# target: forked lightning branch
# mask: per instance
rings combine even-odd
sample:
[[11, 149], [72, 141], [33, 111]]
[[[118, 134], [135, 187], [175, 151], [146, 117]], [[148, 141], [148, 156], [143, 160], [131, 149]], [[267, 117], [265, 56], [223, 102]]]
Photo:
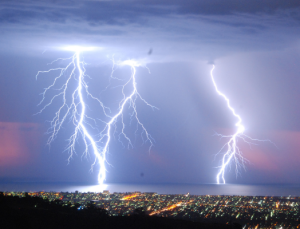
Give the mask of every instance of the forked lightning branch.
[[[83, 155], [89, 155], [91, 152], [94, 156], [94, 161], [91, 166], [91, 171], [97, 165], [99, 170], [98, 175], [98, 183], [102, 185], [106, 178], [106, 174], [107, 156], [112, 138], [119, 129], [119, 140], [121, 135], [129, 146], [133, 146], [131, 139], [125, 132], [126, 127], [124, 119], [124, 110], [130, 108], [131, 112], [130, 122], [134, 119], [137, 124], [136, 134], [139, 130], [144, 143], [148, 142], [150, 150], [153, 145], [153, 140], [146, 128], [140, 120], [138, 116], [136, 101], [139, 100], [143, 102], [152, 109], [156, 108], [143, 99], [137, 88], [136, 73], [136, 68], [145, 66], [134, 60], [129, 60], [117, 62], [112, 61], [113, 67], [111, 79], [116, 79], [113, 74], [116, 67], [126, 66], [131, 69], [131, 73], [127, 80], [124, 81], [120, 88], [122, 96], [117, 111], [113, 114], [109, 106], [104, 104], [99, 98], [90, 93], [87, 80], [93, 80], [86, 73], [86, 64], [81, 58], [81, 53], [94, 50], [92, 47], [81, 47], [76, 46], [65, 48], [75, 53], [69, 58], [59, 58], [50, 63], [52, 66], [61, 62], [68, 63], [63, 67], [51, 68], [45, 71], [39, 71], [36, 76], [52, 72], [56, 73], [52, 83], [43, 91], [41, 102], [39, 103], [42, 107], [39, 113], [43, 112], [53, 106], [57, 106], [48, 131], [50, 135], [47, 144], [51, 144], [55, 139], [60, 131], [71, 121], [72, 125], [72, 133], [69, 137], [66, 149], [69, 153], [68, 162], [73, 157], [77, 150], [79, 139], [81, 139], [84, 146]], [[219, 91], [213, 75], [214, 65], [210, 73], [212, 81], [216, 91], [226, 102], [228, 108], [237, 120], [235, 125], [237, 129], [233, 135], [226, 136], [219, 134], [222, 138], [229, 138], [219, 153], [224, 149], [220, 168], [216, 178], [219, 185], [221, 179], [225, 184], [225, 171], [234, 161], [236, 173], [238, 173], [240, 167], [244, 167], [245, 160], [238, 145], [238, 139], [250, 144], [254, 141], [270, 141], [264, 140], [254, 139], [244, 134], [245, 128], [242, 124], [242, 119], [235, 111], [226, 95]], [[93, 116], [89, 116], [87, 110], [90, 106], [92, 100], [97, 103], [102, 112], [101, 114], [97, 113]], [[100, 120], [102, 124], [100, 128], [96, 123]], [[116, 123], [120, 123], [121, 128], [117, 128]], [[128, 94], [128, 86], [131, 86], [131, 90]], [[98, 134], [93, 134], [96, 129]]]
[[[269, 140], [264, 140], [254, 139], [244, 134], [245, 128], [243, 124], [242, 125], [242, 120], [240, 116], [236, 113], [235, 109], [231, 106], [229, 98], [223, 93], [219, 90], [213, 75], [213, 71], [215, 67], [214, 64], [211, 70], [210, 74], [213, 84], [217, 93], [225, 100], [227, 107], [231, 112], [233, 116], [237, 119], [236, 125], [236, 132], [232, 135], [226, 135], [218, 134], [220, 137], [229, 139], [225, 145], [221, 148], [222, 149], [218, 152], [223, 154], [222, 156], [221, 165], [217, 174], [216, 178], [218, 185], [220, 182], [220, 178], [225, 185], [225, 175], [226, 169], [231, 166], [232, 162], [234, 165], [236, 174], [238, 174], [240, 168], [245, 168], [245, 164], [246, 160], [243, 156], [238, 143], [239, 140], [243, 141], [249, 144], [253, 144], [253, 142], [258, 141], [263, 142], [267, 141], [268, 142], [272, 142]], [[224, 150], [226, 152], [221, 152]]]
[[[143, 124], [138, 117], [136, 102], [139, 99], [151, 108], [155, 108], [143, 99], [137, 89], [136, 72], [136, 67], [143, 67], [138, 61], [132, 60], [128, 60], [120, 62], [113, 62], [113, 72], [116, 66], [128, 66], [131, 70], [131, 74], [121, 87], [122, 96], [116, 113], [112, 114], [111, 109], [98, 98], [90, 93], [87, 80], [93, 80], [86, 73], [86, 64], [81, 58], [81, 53], [94, 50], [92, 47], [79, 47], [67, 47], [66, 49], [75, 53], [69, 58], [59, 58], [52, 62], [51, 65], [58, 64], [59, 61], [68, 63], [63, 67], [52, 68], [45, 71], [39, 71], [36, 76], [37, 77], [42, 74], [53, 72], [57, 73], [52, 82], [52, 84], [45, 88], [42, 94], [42, 99], [39, 105], [43, 105], [40, 113], [55, 105], [60, 104], [57, 108], [53, 118], [50, 122], [50, 127], [48, 131], [50, 135], [47, 143], [50, 145], [55, 139], [64, 126], [70, 121], [73, 125], [72, 133], [68, 140], [67, 148], [66, 149], [69, 153], [68, 162], [73, 157], [76, 152], [80, 137], [84, 145], [84, 150], [83, 155], [93, 154], [95, 159], [91, 167], [91, 171], [97, 165], [99, 170], [98, 175], [98, 183], [102, 185], [106, 178], [107, 155], [112, 137], [117, 131], [116, 123], [121, 122], [121, 129], [118, 135], [122, 135], [127, 143], [132, 146], [131, 138], [125, 132], [126, 128], [123, 115], [125, 109], [131, 108], [131, 120], [135, 118], [137, 125], [136, 134], [139, 129], [144, 142], [149, 142], [149, 151], [153, 145], [153, 140]], [[93, 114], [97, 117], [88, 116], [87, 111], [91, 100], [95, 101], [102, 110], [102, 117], [98, 117], [100, 114]], [[96, 126], [97, 120], [101, 120], [102, 127]], [[125, 92], [128, 86], [131, 86], [131, 93]], [[97, 134], [92, 134], [92, 130], [97, 130]], [[50, 96], [47, 103], [45, 99]]]

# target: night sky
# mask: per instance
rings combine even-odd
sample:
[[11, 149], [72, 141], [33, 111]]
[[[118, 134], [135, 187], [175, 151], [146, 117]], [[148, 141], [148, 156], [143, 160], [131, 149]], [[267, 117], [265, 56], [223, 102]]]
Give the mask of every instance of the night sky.
[[[107, 183], [215, 183], [218, 167], [221, 163], [221, 155], [216, 155], [226, 141], [214, 133], [234, 134], [236, 120], [227, 108], [223, 99], [217, 95], [210, 78], [212, 62], [215, 66], [214, 75], [220, 90], [230, 98], [232, 105], [243, 120], [247, 135], [261, 139], [270, 139], [274, 144], [263, 142], [250, 147], [246, 144], [240, 144], [244, 157], [249, 161], [237, 177], [233, 166], [225, 172], [227, 183], [250, 184], [275, 184], [299, 183], [300, 171], [300, 75], [300, 4], [298, 0], [186, 0], [158, 1], [154, 0], [52, 1], [8, 1], [2, 0], [0, 4], [0, 181], [88, 182], [97, 184], [97, 166], [94, 172], [89, 172], [94, 156], [82, 157], [82, 148], [78, 142], [78, 151], [68, 165], [68, 152], [64, 151], [72, 130], [66, 125], [49, 148], [47, 144], [49, 123], [57, 110], [57, 102], [40, 114], [41, 93], [53, 80], [53, 75], [42, 74], [36, 79], [37, 72], [49, 69], [49, 63], [58, 58], [72, 57], [73, 52], [61, 51], [63, 47], [71, 45], [98, 47], [95, 51], [83, 53], [92, 93], [115, 111], [120, 98], [116, 88], [104, 89], [108, 86], [112, 65], [111, 58], [118, 60], [135, 59], [144, 63], [149, 68], [137, 68], [137, 87], [142, 97], [159, 110], [153, 110], [141, 102], [137, 103], [138, 117], [156, 141], [150, 152], [148, 143], [143, 144], [138, 136], [133, 148], [128, 149], [119, 142], [117, 135], [112, 141], [107, 159], [110, 164], [107, 168]], [[130, 76], [130, 68], [117, 68], [115, 75], [126, 78]], [[93, 117], [99, 118], [97, 109], [91, 104], [88, 110]], [[134, 132], [136, 126], [127, 124], [129, 132]]]

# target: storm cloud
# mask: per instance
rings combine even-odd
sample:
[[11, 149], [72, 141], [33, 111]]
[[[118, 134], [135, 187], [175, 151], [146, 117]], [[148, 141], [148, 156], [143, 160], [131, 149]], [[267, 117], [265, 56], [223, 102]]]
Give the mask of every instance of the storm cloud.
[[[70, 57], [73, 53], [62, 51], [62, 47], [73, 45], [98, 47], [98, 51], [81, 54], [88, 64], [87, 70], [91, 78], [88, 82], [94, 95], [104, 100], [109, 106], [117, 104], [115, 97], [103, 97], [102, 91], [107, 87], [112, 65], [111, 61], [112, 55], [116, 60], [135, 59], [146, 64], [149, 70], [137, 68], [137, 88], [144, 99], [159, 108], [158, 112], [139, 106], [139, 117], [156, 142], [149, 154], [147, 145], [137, 145], [129, 151], [116, 140], [111, 141], [107, 182], [168, 183], [213, 183], [221, 158], [216, 155], [224, 144], [224, 140], [214, 136], [215, 132], [232, 134], [235, 129], [235, 120], [221, 97], [216, 94], [209, 76], [212, 62], [216, 65], [214, 73], [219, 89], [229, 97], [232, 105], [243, 119], [247, 134], [256, 138], [272, 140], [278, 147], [264, 143], [251, 147], [243, 146], [244, 157], [250, 161], [246, 166], [248, 172], [242, 171], [237, 179], [233, 170], [228, 171], [227, 182], [252, 183], [297, 183], [300, 172], [294, 161], [298, 161], [300, 133], [299, 75], [300, 69], [300, 4], [298, 0], [213, 0], [161, 1], [155, 0], [107, 1], [0, 1], [0, 135], [9, 141], [2, 143], [0, 149], [9, 148], [14, 150], [11, 156], [3, 156], [3, 150], [0, 156], [14, 165], [1, 170], [0, 177], [14, 177], [18, 174], [31, 180], [96, 182], [96, 173], [89, 173], [92, 158], [75, 157], [68, 165], [68, 154], [64, 151], [69, 130], [65, 128], [50, 148], [46, 147], [47, 136], [40, 131], [47, 129], [57, 107], [51, 107], [44, 113], [34, 116], [39, 110], [40, 94], [51, 81], [51, 76], [43, 75], [36, 79], [37, 71], [49, 69], [49, 63], [58, 58]], [[20, 143], [13, 147], [13, 135], [9, 128], [17, 126], [14, 131], [19, 134]], [[26, 162], [15, 172], [22, 157], [30, 162], [26, 168]], [[115, 74], [130, 75], [130, 69], [120, 70]], [[33, 176], [33, 171], [39, 171], [39, 178]], [[26, 149], [20, 154], [20, 148]]]

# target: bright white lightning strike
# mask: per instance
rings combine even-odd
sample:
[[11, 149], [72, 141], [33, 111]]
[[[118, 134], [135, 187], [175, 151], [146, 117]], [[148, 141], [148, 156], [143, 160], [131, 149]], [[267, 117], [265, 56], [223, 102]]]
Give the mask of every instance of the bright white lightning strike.
[[225, 148], [227, 148], [227, 149], [223, 156], [222, 160], [222, 164], [216, 178], [219, 185], [220, 181], [220, 177], [221, 177], [224, 184], [225, 184], [225, 171], [232, 161], [236, 162], [235, 163], [236, 170], [236, 174], [238, 174], [239, 167], [244, 167], [245, 165], [245, 159], [242, 155], [242, 153], [237, 144], [239, 139], [249, 144], [254, 144], [249, 141], [266, 141], [271, 142], [268, 140], [264, 140], [254, 139], [244, 134], [245, 128], [242, 124], [242, 120], [240, 116], [235, 112], [234, 108], [230, 105], [230, 101], [218, 88], [213, 75], [213, 71], [215, 67], [213, 64], [213, 67], [210, 72], [211, 78], [214, 86], [217, 93], [224, 98], [227, 104], [227, 106], [232, 113], [237, 119], [238, 120], [236, 124], [235, 125], [237, 128], [236, 132], [232, 135], [226, 136], [219, 134], [218, 135], [222, 137], [229, 138], [229, 141], [222, 147], [220, 151]]
[[[37, 76], [42, 73], [48, 73], [52, 71], [59, 71], [60, 73], [55, 78], [52, 84], [44, 90], [40, 104], [44, 102], [46, 95], [51, 88], [58, 91], [45, 106], [38, 112], [41, 113], [57, 99], [60, 97], [62, 98], [62, 104], [58, 109], [54, 117], [50, 122], [50, 136], [47, 143], [50, 145], [57, 135], [68, 118], [71, 120], [74, 126], [74, 131], [69, 140], [67, 148], [70, 154], [68, 161], [72, 158], [75, 152], [75, 145], [80, 136], [84, 143], [84, 155], [89, 154], [90, 147], [96, 159], [92, 165], [91, 170], [93, 170], [94, 165], [98, 163], [100, 168], [98, 175], [98, 183], [102, 185], [106, 178], [106, 156], [109, 150], [109, 146], [113, 133], [112, 128], [120, 118], [121, 120], [122, 128], [120, 132], [132, 147], [131, 139], [125, 134], [125, 124], [123, 121], [123, 113], [126, 106], [130, 107], [133, 111], [131, 117], [136, 119], [138, 125], [146, 138], [144, 142], [147, 141], [150, 143], [149, 151], [153, 145], [153, 141], [151, 136], [138, 118], [135, 101], [140, 99], [152, 108], [156, 108], [144, 100], [138, 92], [136, 85], [136, 68], [141, 66], [137, 61], [129, 60], [118, 63], [114, 63], [114, 68], [116, 65], [123, 66], [130, 66], [131, 70], [131, 76], [122, 87], [122, 91], [123, 97], [119, 104], [118, 110], [115, 115], [111, 115], [110, 109], [104, 105], [101, 101], [90, 93], [85, 79], [87, 76], [85, 73], [85, 62], [80, 60], [80, 53], [83, 51], [90, 51], [95, 48], [71, 46], [65, 49], [76, 52], [73, 56], [65, 59], [61, 58], [54, 61], [52, 63], [62, 60], [64, 61], [69, 60], [67, 66], [63, 68], [53, 68], [46, 71], [39, 71]], [[103, 112], [104, 116], [109, 121], [103, 121], [104, 126], [95, 137], [90, 133], [89, 129], [97, 129], [94, 125], [97, 119], [87, 116], [86, 112], [87, 102], [84, 100], [88, 98], [92, 99], [99, 104]], [[127, 96], [124, 91], [126, 86], [132, 85], [132, 92]], [[64, 82], [58, 89], [54, 87], [63, 79]], [[71, 93], [71, 99], [68, 100], [67, 95]], [[73, 88], [74, 80], [78, 86]]]

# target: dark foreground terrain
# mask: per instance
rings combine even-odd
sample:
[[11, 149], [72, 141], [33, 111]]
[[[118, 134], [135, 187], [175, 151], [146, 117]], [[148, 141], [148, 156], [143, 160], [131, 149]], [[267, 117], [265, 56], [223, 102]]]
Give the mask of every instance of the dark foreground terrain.
[[59, 200], [50, 202], [41, 198], [27, 196], [22, 198], [10, 196], [5, 196], [0, 193], [0, 228], [47, 228], [51, 229], [66, 228], [70, 228], [74, 229], [79, 228], [119, 228], [125, 229], [129, 228], [133, 229], [138, 228], [156, 228], [154, 229], [163, 228], [213, 228], [219, 229], [234, 228], [241, 228], [241, 226], [237, 224], [225, 225], [227, 224], [206, 223], [181, 220], [171, 218], [147, 216], [142, 212], [137, 210], [135, 215], [126, 217], [122, 216], [108, 216], [106, 210], [97, 208], [95, 208], [91, 203], [86, 209], [78, 210], [79, 206], [72, 207], [70, 206], [62, 206]]

